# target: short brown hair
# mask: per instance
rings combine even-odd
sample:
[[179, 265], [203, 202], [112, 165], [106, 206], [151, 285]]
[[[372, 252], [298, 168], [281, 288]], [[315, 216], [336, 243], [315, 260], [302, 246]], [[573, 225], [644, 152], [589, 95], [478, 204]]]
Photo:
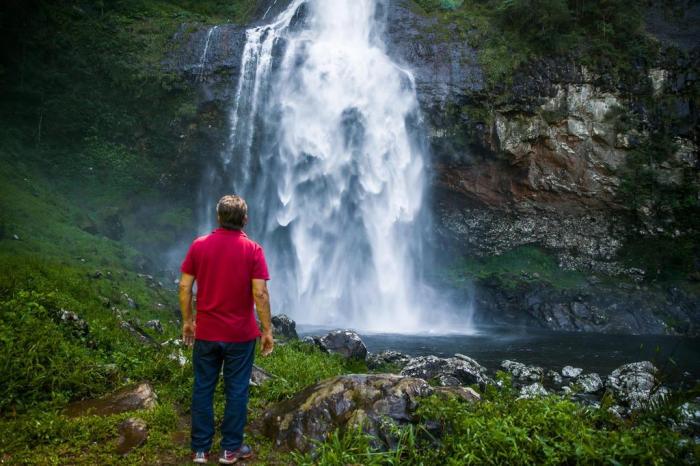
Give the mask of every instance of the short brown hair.
[[224, 195], [218, 202], [216, 208], [220, 226], [223, 228], [233, 230], [240, 230], [245, 226], [247, 211], [247, 205], [244, 199], [237, 195]]

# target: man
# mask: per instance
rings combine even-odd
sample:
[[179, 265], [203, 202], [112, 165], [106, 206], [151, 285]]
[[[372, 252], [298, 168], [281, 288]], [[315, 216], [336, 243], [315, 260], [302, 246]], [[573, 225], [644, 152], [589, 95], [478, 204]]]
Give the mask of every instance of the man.
[[[191, 444], [194, 463], [207, 463], [214, 433], [213, 398], [222, 364], [226, 397], [225, 413], [221, 427], [222, 433], [220, 463], [229, 465], [252, 456], [251, 448], [243, 443], [243, 433], [246, 422], [249, 381], [252, 369], [256, 338], [261, 337], [261, 354], [267, 357], [273, 350], [269, 296], [266, 283], [269, 275], [262, 247], [248, 238], [242, 230], [248, 219], [246, 202], [239, 196], [227, 195], [220, 198], [216, 208], [219, 227], [210, 234], [199, 237], [192, 244], [182, 264], [179, 295], [183, 321], [183, 341], [188, 346], [193, 346], [194, 382], [192, 400], [192, 421]], [[196, 323], [192, 314], [192, 288], [197, 281]], [[261, 334], [253, 312], [254, 303], [263, 329]]]

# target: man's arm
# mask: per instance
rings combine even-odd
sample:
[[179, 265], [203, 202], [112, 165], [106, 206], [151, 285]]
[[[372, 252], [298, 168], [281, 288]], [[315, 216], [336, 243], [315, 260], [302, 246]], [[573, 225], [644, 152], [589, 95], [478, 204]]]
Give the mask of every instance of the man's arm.
[[192, 290], [195, 277], [192, 275], [186, 273], [182, 273], [179, 284], [179, 300], [182, 317], [183, 327], [183, 341], [185, 345], [190, 346], [194, 343], [195, 331], [195, 325], [192, 314]]
[[269, 297], [269, 293], [267, 287], [266, 280], [260, 279], [252, 279], [252, 288], [255, 304], [259, 319], [263, 327], [263, 334], [261, 338], [261, 350], [263, 357], [268, 355], [273, 351], [274, 342], [272, 333], [270, 304]]

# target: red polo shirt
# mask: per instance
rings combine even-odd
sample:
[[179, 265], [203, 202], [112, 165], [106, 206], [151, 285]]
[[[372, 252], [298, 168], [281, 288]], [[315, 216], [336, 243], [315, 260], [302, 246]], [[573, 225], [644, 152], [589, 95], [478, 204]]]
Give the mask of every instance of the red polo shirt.
[[181, 266], [181, 271], [194, 276], [197, 284], [196, 329], [194, 338], [211, 341], [238, 342], [250, 341], [261, 335], [254, 314], [254, 300], [252, 294], [252, 279], [270, 279], [262, 247], [248, 238], [243, 231], [218, 228], [210, 234], [199, 237], [192, 243]]

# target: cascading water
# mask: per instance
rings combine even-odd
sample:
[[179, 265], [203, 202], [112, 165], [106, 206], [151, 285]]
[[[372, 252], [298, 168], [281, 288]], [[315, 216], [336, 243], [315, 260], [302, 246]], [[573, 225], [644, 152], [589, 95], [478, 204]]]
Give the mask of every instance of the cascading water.
[[394, 64], [384, 51], [381, 34], [383, 4], [370, 0], [295, 0], [269, 24], [249, 29], [230, 118], [230, 140], [221, 158], [212, 166], [204, 185], [208, 213], [218, 193], [234, 192], [243, 196], [249, 204], [248, 235], [264, 245], [272, 278], [270, 284], [274, 311], [287, 313], [301, 323], [335, 327], [347, 326], [368, 331], [396, 332], [463, 331], [469, 328], [470, 310], [463, 310], [458, 318], [420, 278], [422, 232], [430, 219], [422, 207], [426, 182], [425, 149], [420, 136], [420, 116], [411, 72]]
[[219, 27], [217, 26], [213, 26], [208, 30], [206, 38], [205, 43], [198, 67], [199, 71], [198, 80], [201, 81], [204, 75], [208, 49], [209, 49], [209, 46], [213, 32]]

